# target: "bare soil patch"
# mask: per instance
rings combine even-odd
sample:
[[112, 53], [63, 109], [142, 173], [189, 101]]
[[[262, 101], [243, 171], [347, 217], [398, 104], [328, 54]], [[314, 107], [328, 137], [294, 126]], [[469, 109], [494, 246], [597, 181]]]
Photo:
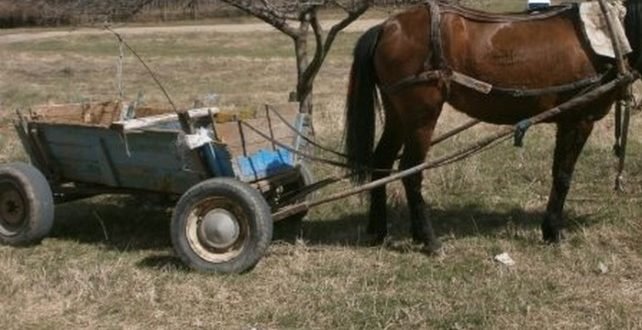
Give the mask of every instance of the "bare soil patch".
[[[158, 34], [159, 33], [181, 34], [190, 33], [241, 33], [264, 32], [275, 32], [276, 30], [270, 25], [263, 23], [247, 23], [245, 24], [232, 24], [198, 25], [164, 26], [140, 27], [122, 27], [114, 28], [115, 31], [124, 35]], [[81, 36], [109, 34], [101, 28], [80, 28], [78, 29], [67, 29], [31, 32], [27, 32], [23, 29], [21, 32], [13, 33], [0, 34], [0, 44], [6, 44], [20, 42], [25, 42], [55, 38], [67, 38]], [[345, 29], [346, 32], [352, 32], [363, 31], [372, 26], [381, 22], [383, 19], [363, 19], [355, 22]], [[323, 27], [328, 28], [339, 21], [325, 21]]]

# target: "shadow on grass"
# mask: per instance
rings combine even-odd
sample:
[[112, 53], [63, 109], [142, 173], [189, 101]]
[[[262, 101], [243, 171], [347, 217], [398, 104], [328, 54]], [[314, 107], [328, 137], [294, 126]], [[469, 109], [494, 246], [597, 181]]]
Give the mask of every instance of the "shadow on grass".
[[[103, 200], [86, 200], [59, 206], [56, 210], [56, 220], [51, 236], [55, 238], [90, 244], [99, 244], [107, 248], [120, 251], [159, 250], [168, 251], [171, 247], [169, 228], [171, 216], [171, 203], [167, 203], [167, 208], [159, 207], [158, 201], [149, 201], [134, 197], [110, 197]], [[480, 204], [467, 204], [459, 206], [451, 206], [447, 209], [434, 209], [429, 212], [438, 237], [448, 236], [458, 238], [479, 236], [502, 237], [517, 240], [527, 240], [524, 236], [515, 234], [521, 230], [539, 229], [543, 215], [542, 211], [530, 212], [517, 208], [505, 210], [492, 210]], [[275, 224], [274, 241], [293, 242], [298, 234], [310, 245], [335, 245], [361, 247], [371, 246], [366, 230], [368, 221], [366, 213], [358, 213], [327, 220], [305, 221], [301, 227], [280, 223]], [[407, 210], [389, 210], [389, 232], [391, 241], [390, 248], [395, 250], [395, 242], [406, 241], [410, 238], [410, 225]], [[141, 261], [140, 266], [161, 269], [182, 267], [180, 261], [169, 254], [155, 255]], [[592, 215], [577, 216], [567, 215], [568, 231], [572, 232], [580, 228], [591, 226], [597, 221]]]
[[[493, 237], [506, 237], [517, 240], [526, 240], [523, 236], [515, 234], [523, 230], [539, 229], [544, 215], [544, 211], [536, 211], [532, 212], [517, 208], [504, 211], [491, 210], [480, 204], [468, 204], [444, 209], [433, 209], [429, 213], [438, 237], [442, 238], [447, 235], [456, 238], [480, 236]], [[366, 232], [368, 220], [367, 214], [361, 213], [335, 219], [305, 222], [303, 228], [303, 238], [309, 245], [320, 245], [370, 246]], [[390, 216], [393, 212], [389, 211], [389, 235], [392, 242], [411, 239], [410, 228], [410, 222], [406, 209], [397, 216]], [[567, 224], [566, 230], [571, 233], [581, 228], [590, 226], [597, 221], [590, 215], [579, 216], [566, 214]]]
[[[107, 248], [122, 251], [171, 249], [170, 228], [171, 213], [176, 202], [168, 201], [159, 202], [157, 198], [148, 199], [140, 196], [111, 196], [106, 198], [89, 199], [56, 206], [56, 217], [50, 237], [55, 238], [90, 244], [101, 244]], [[291, 224], [279, 222], [274, 225], [274, 241], [284, 241], [293, 243], [295, 237], [301, 230], [300, 224]]]
[[172, 271], [177, 270], [184, 271], [188, 271], [191, 269], [182, 262], [179, 258], [172, 255], [152, 255], [147, 257], [146, 257], [137, 263], [137, 266], [143, 268], [149, 268], [162, 271]]
[[101, 244], [108, 248], [123, 251], [149, 250], [164, 249], [171, 247], [169, 232], [169, 227], [171, 216], [171, 208], [166, 208], [158, 205], [164, 205], [156, 200], [150, 200], [140, 197], [111, 197], [84, 200], [57, 206], [54, 226], [50, 236], [55, 238], [91, 244]]

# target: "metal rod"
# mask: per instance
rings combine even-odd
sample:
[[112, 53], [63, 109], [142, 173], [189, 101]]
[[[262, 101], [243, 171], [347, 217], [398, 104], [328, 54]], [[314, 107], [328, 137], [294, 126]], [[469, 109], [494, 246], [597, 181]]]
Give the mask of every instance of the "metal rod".
[[265, 111], [268, 124], [268, 127], [270, 135], [270, 140], [272, 147], [273, 150], [276, 150], [276, 146], [274, 142], [275, 140], [272, 124], [270, 114], [270, 110], [268, 105], [266, 103], [265, 107]]

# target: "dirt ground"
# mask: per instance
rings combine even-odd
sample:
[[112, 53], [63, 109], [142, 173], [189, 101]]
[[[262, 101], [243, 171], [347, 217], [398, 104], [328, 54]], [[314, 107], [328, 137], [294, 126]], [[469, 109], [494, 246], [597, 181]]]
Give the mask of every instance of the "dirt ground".
[[[123, 27], [113, 28], [113, 30], [124, 35], [137, 35], [161, 33], [194, 33], [198, 32], [213, 33], [240, 33], [267, 32], [276, 31], [273, 27], [265, 23], [248, 23], [246, 24], [225, 24], [203, 25], [160, 26], [142, 27]], [[7, 44], [11, 43], [32, 41], [55, 38], [62, 38], [93, 35], [99, 35], [107, 33], [104, 28], [95, 28], [66, 29], [62, 30], [48, 30], [34, 29], [33, 31], [25, 30], [20, 30], [15, 33], [7, 33], [0, 36], [0, 44]], [[348, 32], [355, 32], [364, 31], [370, 27], [382, 21], [381, 19], [365, 19], [354, 22], [343, 31]], [[324, 22], [324, 29], [328, 29], [339, 21], [333, 20]]]

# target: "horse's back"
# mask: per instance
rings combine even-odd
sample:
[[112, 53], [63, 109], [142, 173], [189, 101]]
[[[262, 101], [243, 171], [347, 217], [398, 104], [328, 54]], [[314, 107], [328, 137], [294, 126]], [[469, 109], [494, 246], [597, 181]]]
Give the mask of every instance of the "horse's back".
[[592, 54], [579, 28], [575, 13], [571, 11], [567, 11], [562, 14], [543, 19], [499, 22], [488, 22], [472, 20], [457, 14], [445, 13], [442, 19], [442, 36], [444, 52], [444, 59], [452, 69], [483, 81], [503, 87], [540, 88], [571, 83], [597, 74]]

